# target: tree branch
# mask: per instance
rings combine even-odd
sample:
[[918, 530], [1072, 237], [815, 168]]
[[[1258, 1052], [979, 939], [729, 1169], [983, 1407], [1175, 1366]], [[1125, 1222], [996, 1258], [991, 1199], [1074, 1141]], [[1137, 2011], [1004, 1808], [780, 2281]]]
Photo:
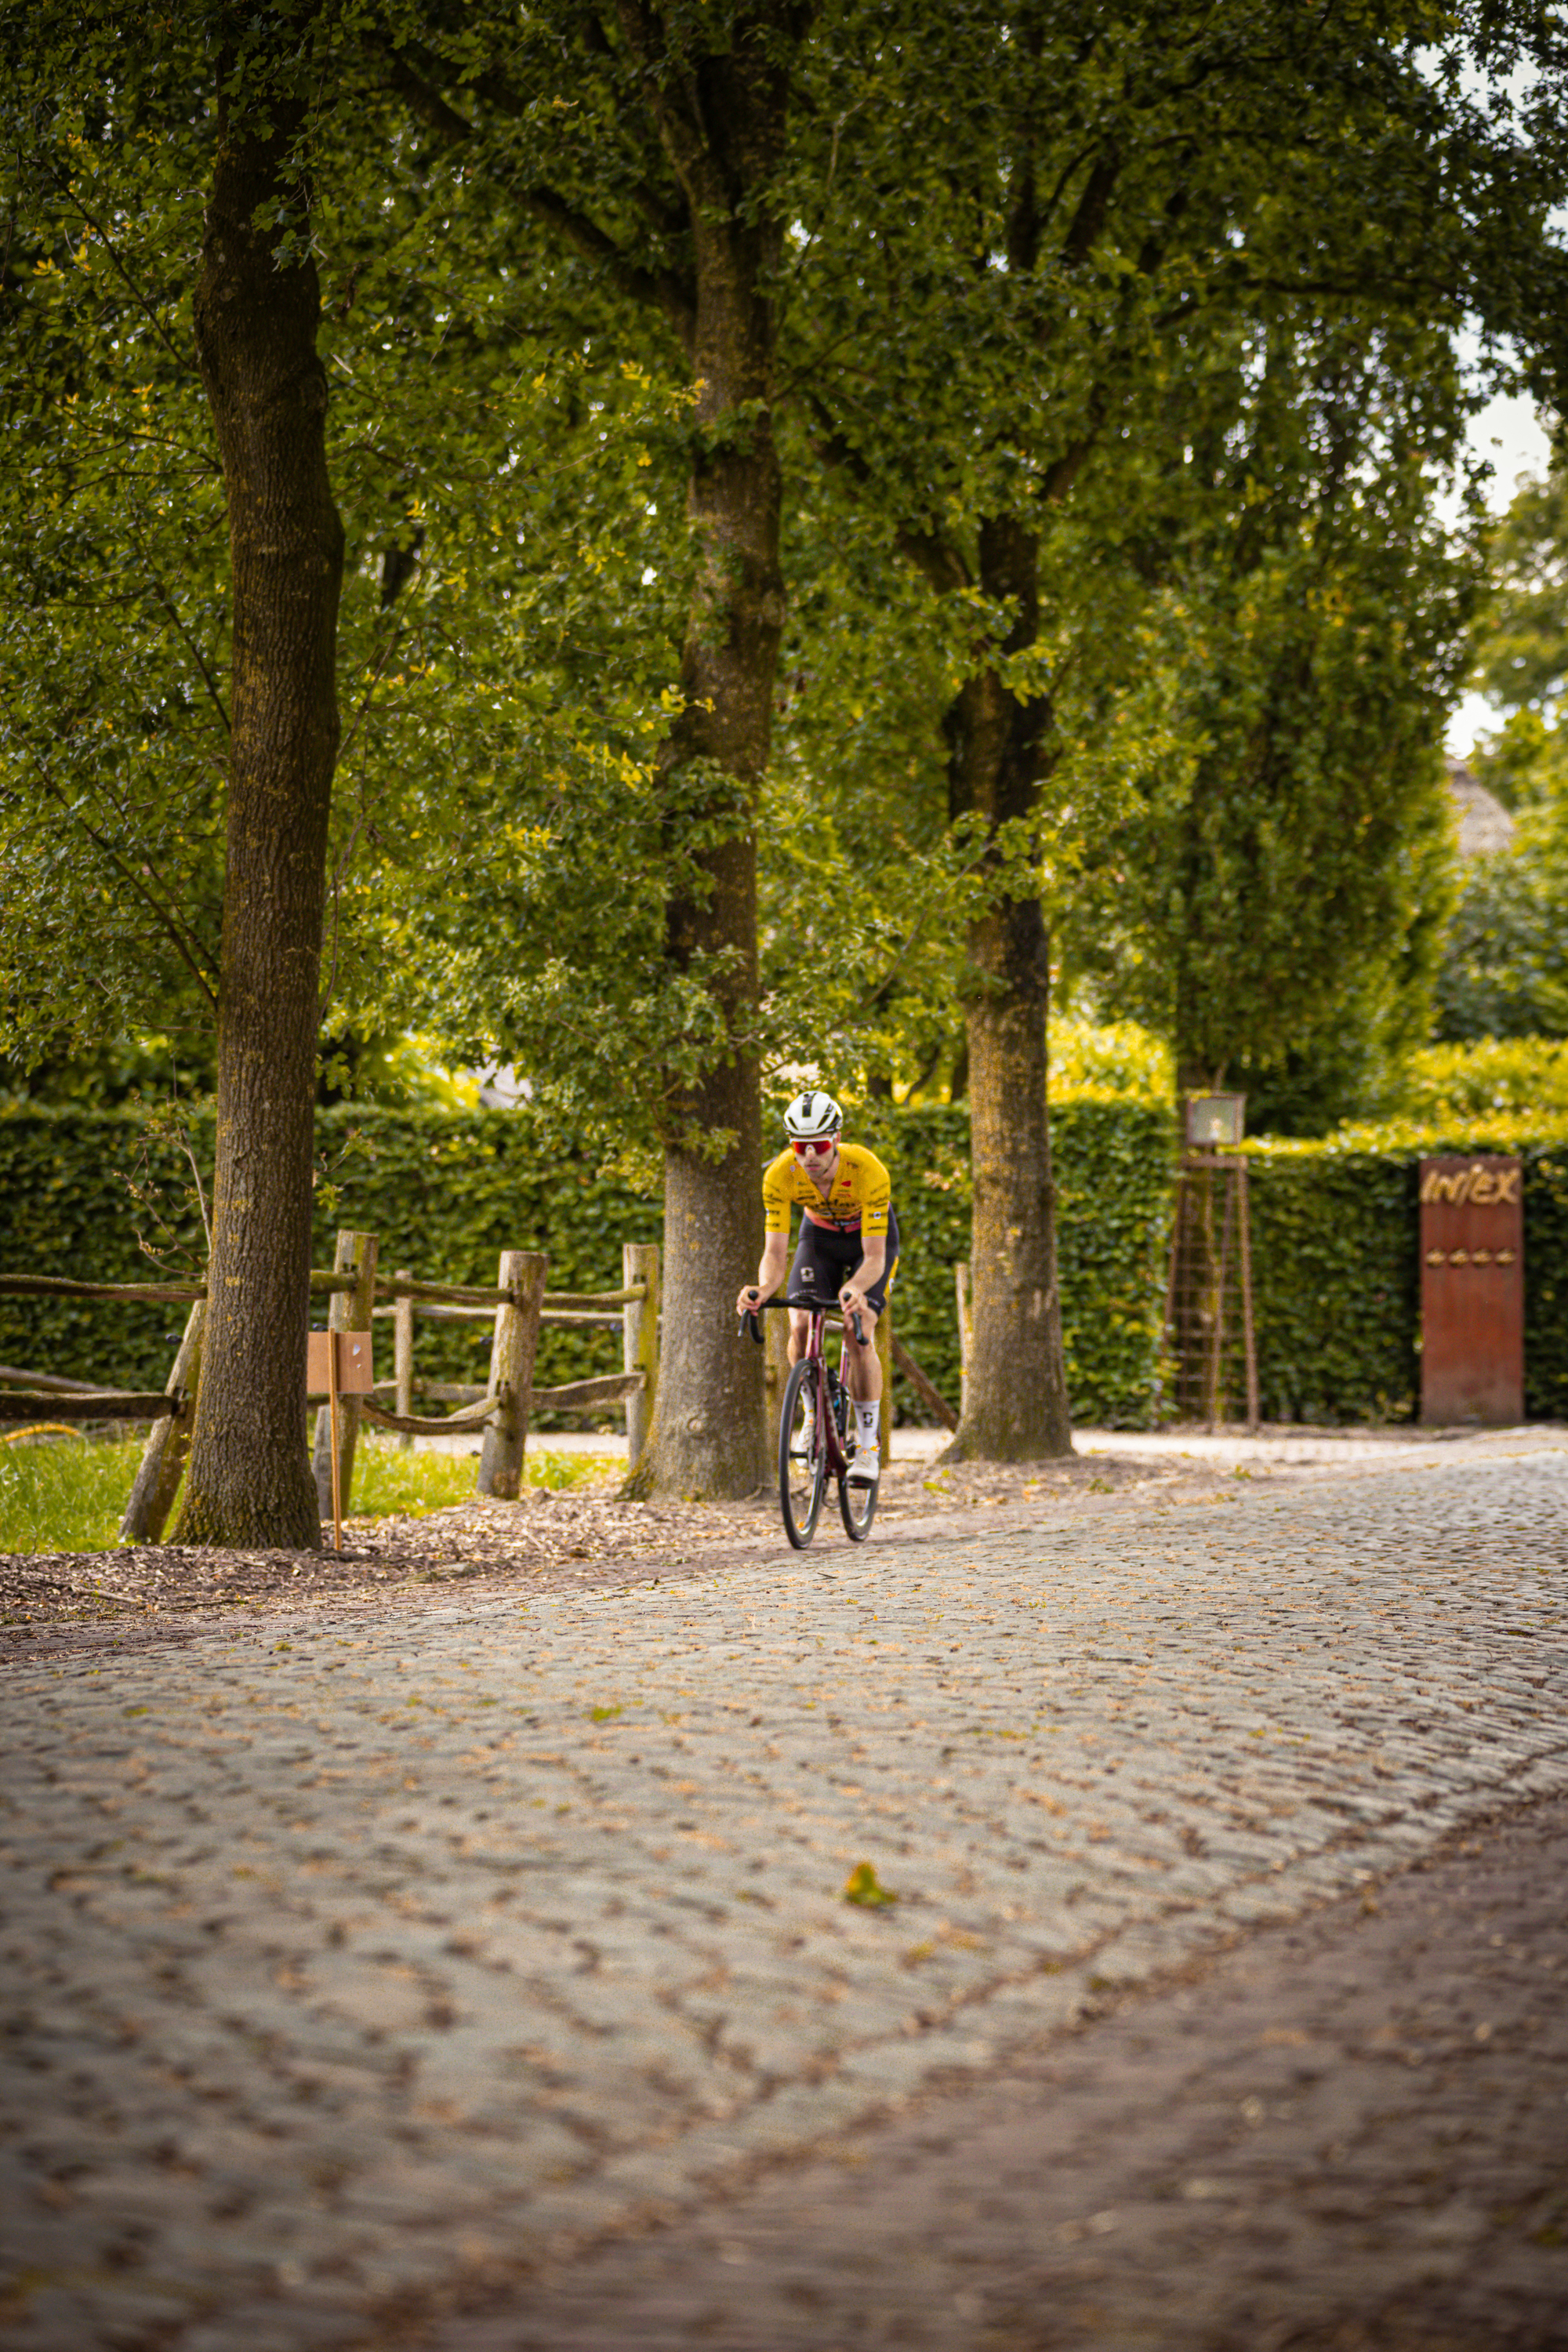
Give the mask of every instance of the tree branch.
[[[959, 550], [934, 533], [904, 523], [895, 528], [895, 543], [900, 552], [919, 570], [938, 594], [952, 593], [971, 584], [971, 573]], [[847, 472], [858, 489], [868, 489], [874, 479], [871, 467], [835, 425], [820, 396], [809, 388], [805, 396], [823, 428], [822, 436], [813, 445], [821, 462], [830, 469]]]
[[69, 182], [62, 182], [62, 186], [68, 201], [79, 212], [99, 239], [138, 306], [142, 310], [158, 339], [182, 372], [188, 375], [195, 372], [190, 353], [182, 353], [163, 327], [152, 305], [137, 285], [105, 231], [89, 211]]
[[149, 888], [121, 855], [70, 803], [34, 751], [31, 755], [47, 789], [104, 856], [108, 857], [150, 908], [205, 995], [215, 1017], [218, 1010], [217, 997], [192, 950], [201, 945]]
[[1122, 171], [1121, 153], [1112, 142], [1094, 163], [1060, 248], [1060, 257], [1069, 268], [1082, 264], [1103, 231], [1110, 197]]
[[[600, 266], [628, 298], [662, 310], [689, 349], [695, 336], [696, 290], [678, 272], [645, 269], [633, 262], [609, 235], [551, 188], [517, 186], [502, 177], [513, 196], [526, 210], [574, 247], [585, 258]], [[474, 123], [452, 108], [434, 87], [416, 73], [401, 51], [387, 51], [392, 86], [421, 121], [453, 143], [467, 143], [476, 135]], [[481, 77], [471, 86], [512, 120], [521, 111], [521, 102], [497, 77]], [[668, 235], [668, 210], [654, 191], [634, 191], [639, 208], [654, 207], [654, 225]], [[507, 103], [500, 103], [495, 93], [507, 89]]]
[[226, 734], [232, 735], [231, 722], [217, 685], [198, 646], [184, 624], [161, 577], [148, 561], [146, 547], [132, 521], [130, 527], [142, 557], [143, 564], [155, 594], [199, 671]]
[[1095, 383], [1089, 404], [1089, 418], [1084, 432], [1047, 468], [1038, 494], [1047, 505], [1058, 505], [1066, 498], [1100, 437], [1109, 405], [1109, 392], [1103, 376]]
[[919, 571], [938, 595], [958, 593], [971, 584], [972, 573], [960, 551], [934, 532], [900, 524], [895, 533], [895, 544], [901, 554]]

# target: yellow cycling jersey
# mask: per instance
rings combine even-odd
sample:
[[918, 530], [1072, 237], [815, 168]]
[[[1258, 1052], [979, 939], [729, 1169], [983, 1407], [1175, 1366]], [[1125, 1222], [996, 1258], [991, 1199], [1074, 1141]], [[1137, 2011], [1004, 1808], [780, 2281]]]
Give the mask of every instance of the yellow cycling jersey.
[[859, 1229], [866, 1239], [888, 1234], [891, 1177], [883, 1163], [865, 1147], [840, 1144], [831, 1185], [826, 1197], [792, 1149], [784, 1151], [764, 1171], [763, 1185], [767, 1233], [789, 1234], [793, 1205], [811, 1212], [820, 1223], [843, 1230]]

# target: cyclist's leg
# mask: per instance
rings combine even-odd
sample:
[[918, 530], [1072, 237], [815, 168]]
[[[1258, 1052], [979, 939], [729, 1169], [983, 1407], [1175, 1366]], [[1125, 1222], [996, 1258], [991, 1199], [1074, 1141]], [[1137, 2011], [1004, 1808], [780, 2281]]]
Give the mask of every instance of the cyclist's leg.
[[846, 1386], [852, 1396], [864, 1402], [879, 1402], [883, 1390], [881, 1364], [874, 1347], [875, 1331], [896, 1277], [899, 1262], [899, 1238], [896, 1220], [890, 1216], [886, 1264], [881, 1274], [866, 1289], [868, 1311], [860, 1317], [865, 1332], [865, 1345], [857, 1347], [851, 1332], [847, 1329], [844, 1365]]
[[831, 1304], [841, 1278], [828, 1252], [832, 1238], [803, 1216], [799, 1239], [783, 1295], [791, 1304], [788, 1359], [794, 1364], [805, 1352], [809, 1328], [808, 1313], [795, 1302], [820, 1297], [825, 1305]]

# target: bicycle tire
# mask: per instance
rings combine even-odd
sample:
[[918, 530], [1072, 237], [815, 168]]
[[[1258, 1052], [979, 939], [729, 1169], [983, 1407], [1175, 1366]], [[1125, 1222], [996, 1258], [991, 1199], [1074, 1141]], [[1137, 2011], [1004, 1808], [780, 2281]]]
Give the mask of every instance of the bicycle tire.
[[781, 1407], [778, 1458], [781, 1508], [786, 1535], [793, 1548], [805, 1549], [811, 1542], [819, 1518], [827, 1478], [826, 1448], [819, 1424], [818, 1400], [822, 1366], [810, 1358], [792, 1367]]
[[852, 1542], [865, 1541], [874, 1518], [879, 1486], [852, 1485], [847, 1475], [838, 1478], [838, 1498], [841, 1516], [846, 1531]]

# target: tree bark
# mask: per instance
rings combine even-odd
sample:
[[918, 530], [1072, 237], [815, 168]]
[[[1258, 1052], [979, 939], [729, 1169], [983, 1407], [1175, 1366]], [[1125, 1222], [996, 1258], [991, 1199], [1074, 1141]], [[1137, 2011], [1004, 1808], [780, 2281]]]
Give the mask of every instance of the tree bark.
[[[968, 949], [974, 977], [966, 1019], [973, 1171], [972, 1285], [973, 1330], [961, 1423], [949, 1451], [954, 1456], [1020, 1461], [1058, 1457], [1073, 1450], [1061, 1332], [1047, 1099], [1048, 941], [1041, 902], [1033, 897], [1004, 898], [969, 929]], [[1042, 773], [1042, 739], [1049, 713], [1043, 698], [1022, 702], [1004, 687], [996, 667], [984, 667], [968, 681], [947, 718], [951, 814], [979, 812], [992, 827], [1034, 815]], [[1013, 599], [1016, 616], [1002, 657], [1035, 642], [1038, 628], [1037, 540], [1023, 524], [1003, 519], [982, 523], [979, 583], [987, 597]]]
[[258, 207], [302, 201], [286, 166], [303, 106], [274, 98], [267, 138], [232, 121], [223, 100], [195, 315], [197, 354], [217, 434], [227, 495], [233, 589], [232, 726], [218, 1023], [217, 1137], [207, 1331], [184, 1502], [174, 1540], [192, 1544], [317, 1549], [319, 1508], [304, 1442], [305, 1343], [309, 1310], [314, 1083], [327, 824], [339, 732], [334, 660], [344, 537], [329, 483], [325, 447], [326, 380], [316, 349], [320, 291], [313, 264], [274, 265], [276, 230], [256, 225]]
[[[736, 1343], [731, 1307], [735, 1288], [754, 1268], [762, 1242], [760, 1066], [751, 1031], [757, 993], [756, 794], [767, 763], [784, 602], [780, 551], [782, 483], [772, 424], [776, 324], [773, 291], [782, 248], [782, 226], [767, 197], [785, 145], [787, 72], [779, 54], [797, 11], [759, 6], [726, 54], [703, 60], [696, 71], [699, 101], [689, 115], [664, 105], [657, 118], [693, 226], [695, 308], [689, 351], [698, 390], [689, 512], [698, 554], [679, 680], [686, 702], [659, 761], [677, 844], [696, 815], [730, 822], [731, 837], [698, 854], [694, 881], [669, 902], [665, 953], [679, 971], [704, 966], [722, 1007], [729, 1043], [701, 1080], [672, 1096], [666, 1159], [664, 1328], [655, 1421], [632, 1483], [633, 1491], [744, 1496], [767, 1475], [761, 1350]], [[690, 809], [685, 781], [698, 761], [723, 780], [705, 808]], [[690, 1139], [725, 1130], [733, 1138], [719, 1158], [707, 1157]]]

